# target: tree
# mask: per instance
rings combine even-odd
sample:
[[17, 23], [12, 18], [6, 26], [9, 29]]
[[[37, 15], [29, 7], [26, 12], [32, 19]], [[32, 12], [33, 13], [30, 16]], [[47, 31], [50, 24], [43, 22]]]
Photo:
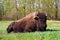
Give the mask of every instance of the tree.
[[3, 15], [3, 10], [4, 10], [1, 2], [0, 5], [0, 20], [2, 20], [2, 15], [3, 17], [2, 13]]

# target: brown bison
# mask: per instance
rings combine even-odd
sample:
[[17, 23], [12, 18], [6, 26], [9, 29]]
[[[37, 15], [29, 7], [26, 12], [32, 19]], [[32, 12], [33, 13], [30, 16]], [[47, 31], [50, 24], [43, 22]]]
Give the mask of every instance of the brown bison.
[[48, 17], [44, 14], [46, 13], [40, 12], [33, 12], [29, 14], [23, 18], [13, 22], [8, 26], [7, 31], [9, 33], [13, 31], [14, 32], [27, 32], [40, 31], [45, 31], [47, 26], [46, 22], [47, 18]]

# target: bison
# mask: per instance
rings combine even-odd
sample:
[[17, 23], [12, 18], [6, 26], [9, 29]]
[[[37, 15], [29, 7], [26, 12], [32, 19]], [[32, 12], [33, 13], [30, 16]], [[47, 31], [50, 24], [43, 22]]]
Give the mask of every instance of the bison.
[[42, 12], [33, 12], [27, 15], [23, 18], [20, 19], [13, 22], [8, 26], [7, 31], [9, 33], [13, 31], [14, 33], [19, 32], [28, 32], [41, 31], [45, 31], [47, 26], [46, 22], [47, 18], [46, 14]]

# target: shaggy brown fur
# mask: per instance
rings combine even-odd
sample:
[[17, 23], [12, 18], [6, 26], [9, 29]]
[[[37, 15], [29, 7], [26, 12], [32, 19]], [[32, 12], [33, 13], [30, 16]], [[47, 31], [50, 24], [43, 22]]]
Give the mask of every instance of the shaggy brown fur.
[[47, 26], [46, 21], [47, 19], [45, 14], [43, 13], [37, 12], [33, 12], [29, 14], [23, 18], [13, 22], [8, 26], [7, 31], [9, 33], [13, 31], [14, 32], [29, 32], [38, 31], [36, 30], [41, 31], [45, 31], [46, 29], [46, 24]]

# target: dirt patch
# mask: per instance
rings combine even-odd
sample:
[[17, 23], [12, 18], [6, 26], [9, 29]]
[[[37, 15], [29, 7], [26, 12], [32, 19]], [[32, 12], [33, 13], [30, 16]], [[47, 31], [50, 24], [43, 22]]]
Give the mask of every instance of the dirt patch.
[[0, 35], [5, 34], [7, 33], [4, 32], [0, 32]]

